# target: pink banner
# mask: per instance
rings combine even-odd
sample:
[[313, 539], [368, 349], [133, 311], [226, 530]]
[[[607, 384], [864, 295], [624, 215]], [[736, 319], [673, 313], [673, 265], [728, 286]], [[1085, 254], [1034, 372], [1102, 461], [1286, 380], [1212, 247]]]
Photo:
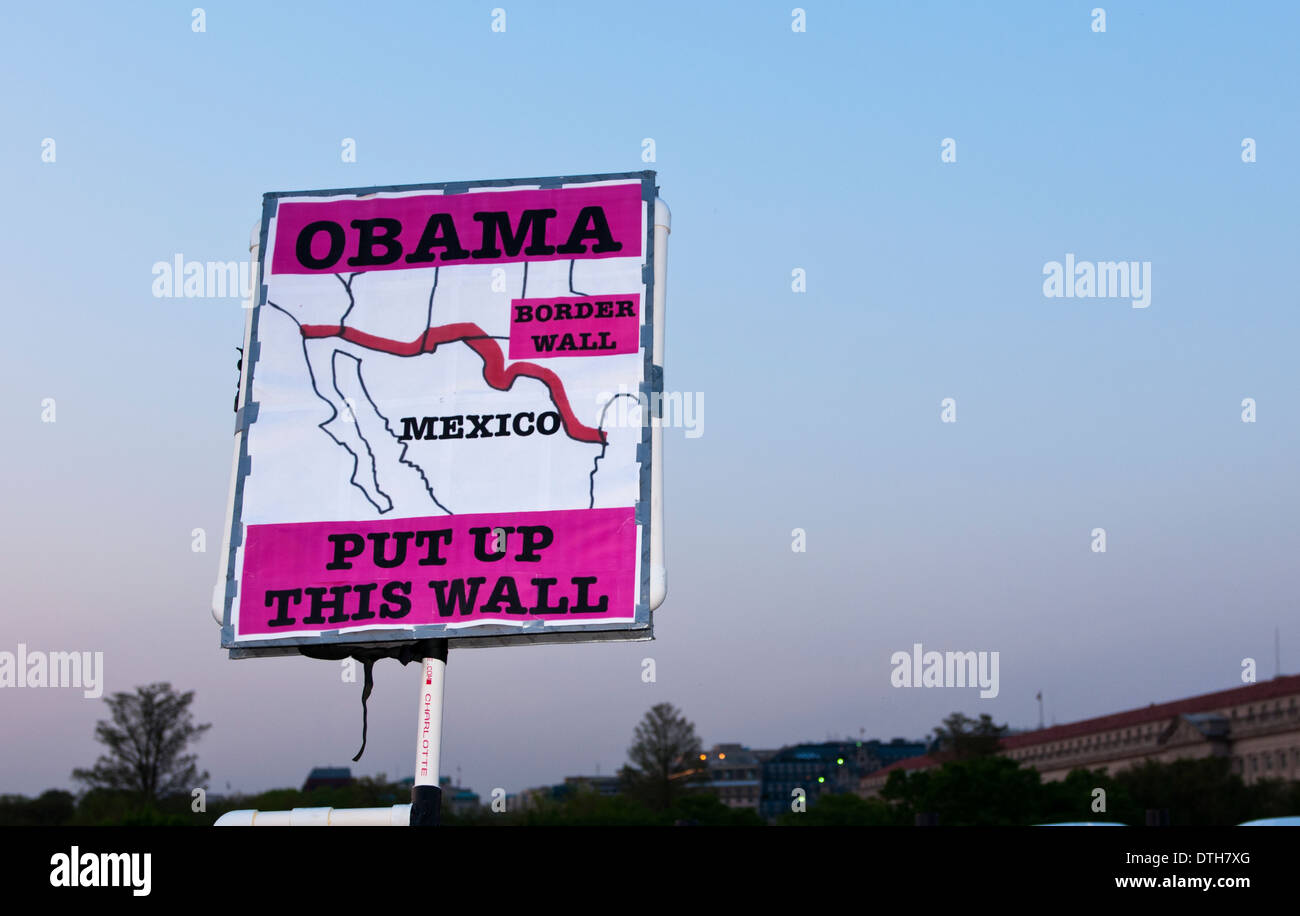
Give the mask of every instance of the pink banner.
[[510, 359], [530, 359], [556, 357], [606, 355], [637, 352], [639, 348], [640, 320], [640, 294], [612, 296], [512, 299], [511, 304], [509, 355]]
[[576, 186], [552, 190], [484, 191], [454, 194], [423, 194], [398, 198], [350, 197], [314, 202], [280, 201], [276, 217], [276, 237], [271, 270], [272, 274], [303, 274], [408, 269], [434, 266], [642, 256], [641, 183], [603, 186]]
[[355, 522], [248, 525], [236, 637], [298, 632], [489, 621], [630, 619], [634, 616], [636, 527], [633, 508], [615, 508], [446, 516]]

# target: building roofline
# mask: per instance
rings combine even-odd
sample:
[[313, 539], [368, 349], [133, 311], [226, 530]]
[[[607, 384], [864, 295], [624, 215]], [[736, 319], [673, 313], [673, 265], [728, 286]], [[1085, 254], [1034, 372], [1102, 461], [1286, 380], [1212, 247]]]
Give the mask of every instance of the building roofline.
[[925, 769], [942, 765], [942, 761], [928, 754], [919, 756], [906, 758], [895, 762], [885, 767], [867, 774], [863, 778], [870, 779], [880, 776], [885, 776], [894, 771], [906, 771], [916, 769]]
[[1183, 715], [1212, 712], [1227, 707], [1252, 702], [1259, 702], [1300, 693], [1300, 674], [1275, 678], [1271, 680], [1183, 699], [1046, 728], [1003, 738], [1000, 743], [1001, 749], [1014, 749], [1077, 737], [1098, 732], [1152, 723]]

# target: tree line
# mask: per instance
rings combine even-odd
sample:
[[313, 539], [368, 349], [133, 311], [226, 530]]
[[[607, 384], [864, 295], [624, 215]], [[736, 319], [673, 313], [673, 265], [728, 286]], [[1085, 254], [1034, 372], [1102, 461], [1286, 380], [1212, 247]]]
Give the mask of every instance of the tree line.
[[[1102, 821], [1141, 826], [1153, 810], [1169, 825], [1232, 825], [1250, 819], [1300, 814], [1300, 782], [1266, 780], [1247, 785], [1224, 757], [1144, 763], [1113, 775], [1079, 768], [1060, 781], [1044, 782], [1038, 772], [997, 753], [1007, 729], [984, 714], [975, 720], [955, 712], [932, 732], [929, 746], [936, 765], [924, 770], [892, 772], [878, 798], [853, 794], [821, 795], [803, 811], [792, 810], [775, 820], [784, 826], [905, 826], [917, 824], [1014, 826], [1069, 821]], [[175, 691], [168, 683], [155, 683], [104, 698], [111, 716], [96, 724], [95, 737], [105, 750], [91, 767], [74, 769], [71, 777], [85, 788], [79, 793], [53, 788], [34, 798], [0, 795], [0, 825], [210, 825], [225, 811], [238, 809], [281, 810], [297, 807], [380, 807], [409, 802], [410, 786], [381, 776], [356, 778], [348, 786], [274, 790], [253, 794], [206, 798], [207, 777], [191, 747], [212, 726], [195, 722], [190, 709], [195, 693]], [[700, 766], [702, 744], [691, 721], [670, 703], [652, 706], [635, 728], [626, 763], [618, 773], [618, 794], [606, 795], [582, 786], [560, 797], [538, 796], [495, 812], [489, 804], [459, 814], [444, 804], [445, 825], [757, 826], [764, 823], [755, 810], [725, 806], [709, 789], [707, 769]]]

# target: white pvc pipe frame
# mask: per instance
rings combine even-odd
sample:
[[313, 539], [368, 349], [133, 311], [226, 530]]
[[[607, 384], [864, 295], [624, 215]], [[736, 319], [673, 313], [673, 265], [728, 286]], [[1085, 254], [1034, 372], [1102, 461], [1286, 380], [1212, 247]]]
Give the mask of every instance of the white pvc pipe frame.
[[[402, 804], [384, 808], [337, 809], [326, 807], [305, 807], [282, 811], [237, 810], [228, 812], [217, 819], [214, 826], [409, 826], [411, 804]], [[415, 785], [438, 786], [446, 661], [426, 657], [422, 662]], [[658, 608], [666, 593], [666, 571], [664, 554], [662, 424], [652, 424], [652, 453], [655, 457], [651, 485], [651, 510], [652, 526], [650, 608]], [[662, 371], [665, 335], [664, 326], [666, 307], [666, 255], [671, 216], [667, 205], [660, 199], [655, 200], [654, 329], [654, 360]], [[231, 521], [228, 517], [222, 556], [228, 556]], [[215, 593], [213, 613], [221, 621]], [[256, 229], [250, 251], [257, 250], [257, 233]], [[219, 584], [218, 591], [224, 605], [224, 590]], [[230, 504], [233, 512], [233, 476]], [[246, 389], [241, 376], [241, 396]], [[242, 373], [247, 373], [248, 364], [245, 360]], [[246, 336], [245, 355], [249, 351]]]
[[250, 809], [232, 811], [224, 814], [215, 822], [215, 826], [409, 826], [411, 804], [403, 804], [384, 808], [361, 808], [349, 809], [322, 807], [303, 807], [285, 811], [261, 811]]
[[[242, 809], [228, 812], [217, 819], [214, 826], [409, 826], [412, 804], [402, 804], [384, 808], [339, 809], [326, 807], [305, 807], [284, 811], [261, 812], [255, 809]], [[417, 728], [415, 786], [438, 786], [446, 662], [436, 658], [424, 658], [421, 665], [419, 722]]]

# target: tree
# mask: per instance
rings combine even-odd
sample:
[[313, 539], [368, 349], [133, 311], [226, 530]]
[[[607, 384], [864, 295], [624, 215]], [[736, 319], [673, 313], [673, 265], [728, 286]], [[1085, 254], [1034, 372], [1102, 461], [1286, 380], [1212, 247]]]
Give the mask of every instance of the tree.
[[64, 826], [71, 820], [75, 812], [75, 799], [72, 794], [62, 790], [50, 789], [33, 799], [12, 795], [0, 796], [0, 826], [24, 826], [28, 825], [51, 826]]
[[691, 792], [680, 796], [666, 815], [669, 823], [684, 826], [730, 826], [735, 827], [764, 826], [764, 822], [754, 808], [732, 808], [725, 804], [712, 792]]
[[1239, 774], [1233, 773], [1229, 757], [1213, 756], [1199, 759], [1180, 759], [1167, 762], [1147, 761], [1117, 773], [1114, 778], [1116, 783], [1127, 791], [1135, 803], [1135, 824], [1147, 809], [1168, 809], [1172, 826], [1229, 826], [1251, 819], [1294, 814], [1293, 803], [1300, 798], [1300, 791], [1275, 780], [1263, 780], [1247, 785]]
[[989, 826], [1026, 825], [1041, 822], [1042, 788], [1040, 774], [1034, 768], [1022, 767], [1015, 761], [1002, 756], [984, 756], [944, 763], [940, 768], [913, 772], [893, 771], [881, 793], [883, 799], [897, 804], [906, 823], [912, 822], [917, 813], [938, 814], [940, 824], [948, 826]]
[[965, 760], [995, 755], [998, 751], [1001, 738], [1009, 730], [1006, 725], [996, 725], [989, 714], [981, 714], [978, 720], [970, 718], [959, 712], [954, 712], [943, 720], [943, 724], [934, 730], [933, 736], [937, 751], [934, 756], [947, 761]]
[[639, 798], [652, 809], [661, 811], [670, 808], [686, 791], [689, 778], [696, 774], [701, 752], [701, 743], [695, 732], [694, 725], [669, 703], [660, 703], [652, 707], [637, 726], [634, 735], [634, 744], [627, 750], [631, 764], [624, 767], [621, 773], [625, 789], [631, 795]]
[[910, 824], [913, 815], [910, 811], [881, 798], [862, 799], [855, 794], [823, 794], [815, 799], [805, 812], [786, 811], [778, 818], [777, 823], [783, 826], [898, 826]]
[[1064, 779], [1042, 783], [1041, 810], [1037, 817], [1043, 823], [1086, 821], [1116, 822], [1134, 825], [1143, 824], [1144, 812], [1133, 801], [1126, 787], [1103, 769], [1092, 770], [1079, 768], [1070, 771]]
[[99, 720], [94, 737], [109, 750], [101, 755], [91, 769], [76, 768], [71, 777], [92, 789], [96, 788], [131, 792], [147, 804], [172, 794], [187, 793], [207, 780], [208, 772], [198, 773], [196, 754], [184, 753], [190, 743], [198, 740], [212, 725], [194, 723], [189, 708], [195, 692], [175, 693], [168, 682], [137, 687], [134, 693], [117, 692], [106, 698], [112, 720]]

